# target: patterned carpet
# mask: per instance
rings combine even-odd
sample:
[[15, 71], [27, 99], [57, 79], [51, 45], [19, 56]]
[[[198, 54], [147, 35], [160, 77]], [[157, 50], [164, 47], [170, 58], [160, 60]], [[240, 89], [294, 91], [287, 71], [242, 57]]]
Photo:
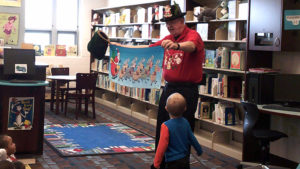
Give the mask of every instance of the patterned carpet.
[[[48, 145], [44, 143], [44, 148], [43, 155], [37, 157], [36, 164], [30, 165], [32, 169], [148, 169], [153, 161], [154, 153], [137, 153], [127, 154], [105, 155], [94, 156], [72, 157], [61, 157], [55, 152]], [[100, 123], [121, 122], [142, 131], [147, 134], [153, 136], [155, 135], [155, 128], [151, 125], [130, 117], [122, 113], [113, 110], [103, 105], [97, 104], [96, 107], [96, 120], [92, 119], [91, 112], [88, 118], [83, 114], [79, 115], [78, 120], [75, 120], [73, 105], [71, 104], [66, 118], [63, 113], [57, 115], [50, 111], [48, 102], [46, 104], [45, 124], [55, 123], [59, 124], [68, 123], [84, 123], [91, 122]], [[234, 169], [238, 165], [239, 161], [219, 153], [207, 148], [203, 147], [204, 152], [202, 156], [196, 158], [195, 151], [191, 157], [191, 169], [204, 169], [219, 168]]]

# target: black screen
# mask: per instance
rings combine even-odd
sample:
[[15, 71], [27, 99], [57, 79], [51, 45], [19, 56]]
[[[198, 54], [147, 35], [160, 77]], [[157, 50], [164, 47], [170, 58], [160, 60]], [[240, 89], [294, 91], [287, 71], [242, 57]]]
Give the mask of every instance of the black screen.
[[11, 48], [13, 49], [4, 49], [4, 76], [8, 77], [10, 79], [27, 79], [33, 75], [35, 74], [35, 50], [31, 49], [15, 49]]
[[277, 102], [285, 103], [290, 104], [300, 104], [300, 74], [279, 74], [281, 75], [276, 75], [274, 81], [274, 101]]

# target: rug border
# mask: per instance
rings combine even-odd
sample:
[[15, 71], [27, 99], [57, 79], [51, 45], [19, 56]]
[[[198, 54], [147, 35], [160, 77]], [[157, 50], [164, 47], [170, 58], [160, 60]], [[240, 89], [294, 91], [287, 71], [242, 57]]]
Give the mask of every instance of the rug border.
[[[156, 151], [154, 150], [149, 151], [145, 151], [139, 152], [141, 151], [133, 152], [122, 152], [108, 153], [92, 154], [79, 154], [65, 155], [63, 154], [56, 148], [45, 138], [44, 133], [44, 129], [43, 131], [43, 138], [47, 145], [50, 147], [62, 157], [74, 157], [85, 156], [89, 156], [106, 155], [112, 155], [123, 154], [140, 153], [152, 153]], [[106, 124], [113, 123], [120, 123], [124, 125], [132, 128], [154, 139], [156, 138], [136, 128], [129, 125], [125, 124], [122, 122], [107, 122]], [[83, 123], [67, 123], [70, 124], [85, 124]], [[66, 124], [64, 123], [55, 123], [58, 124]], [[97, 123], [100, 124], [104, 124], [106, 123]], [[48, 125], [54, 125], [52, 124], [45, 124]], [[96, 123], [95, 123], [93, 124], [98, 124]]]

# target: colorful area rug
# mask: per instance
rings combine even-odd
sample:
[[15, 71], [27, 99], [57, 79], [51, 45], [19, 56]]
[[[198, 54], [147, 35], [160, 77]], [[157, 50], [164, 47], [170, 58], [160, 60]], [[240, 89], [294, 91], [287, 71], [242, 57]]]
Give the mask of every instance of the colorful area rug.
[[155, 145], [155, 140], [151, 137], [137, 130], [123, 124], [119, 123], [97, 123], [89, 124], [53, 124], [44, 126], [44, 137], [47, 143], [57, 152], [62, 156], [74, 156], [95, 155], [104, 154], [125, 153], [148, 152], [153, 152]]

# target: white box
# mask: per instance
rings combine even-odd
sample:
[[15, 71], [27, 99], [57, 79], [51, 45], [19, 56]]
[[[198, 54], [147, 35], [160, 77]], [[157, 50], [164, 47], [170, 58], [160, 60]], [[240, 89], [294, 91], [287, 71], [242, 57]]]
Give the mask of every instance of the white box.
[[144, 39], [148, 39], [149, 37], [149, 24], [143, 24], [142, 27], [142, 38]]
[[235, 21], [231, 22], [228, 22], [228, 40], [231, 41], [235, 41], [236, 39], [236, 27], [237, 25]]
[[162, 23], [160, 26], [160, 37], [161, 39], [170, 34], [169, 33], [169, 32], [165, 23]]
[[194, 8], [194, 21], [198, 21], [198, 18], [196, 16], [200, 14], [202, 12], [200, 11], [201, 7], [199, 6], [195, 7]]
[[146, 12], [145, 8], [139, 8], [137, 11], [137, 23], [145, 23], [145, 16]]
[[152, 7], [148, 7], [147, 14], [147, 22], [150, 23], [151, 23], [152, 19], [152, 9], [153, 11]]
[[208, 23], [201, 23], [197, 24], [197, 31], [200, 35], [203, 41], [204, 40], [208, 40]]
[[240, 3], [239, 6], [239, 13], [238, 18], [241, 19], [247, 19], [248, 17], [248, 3]]

